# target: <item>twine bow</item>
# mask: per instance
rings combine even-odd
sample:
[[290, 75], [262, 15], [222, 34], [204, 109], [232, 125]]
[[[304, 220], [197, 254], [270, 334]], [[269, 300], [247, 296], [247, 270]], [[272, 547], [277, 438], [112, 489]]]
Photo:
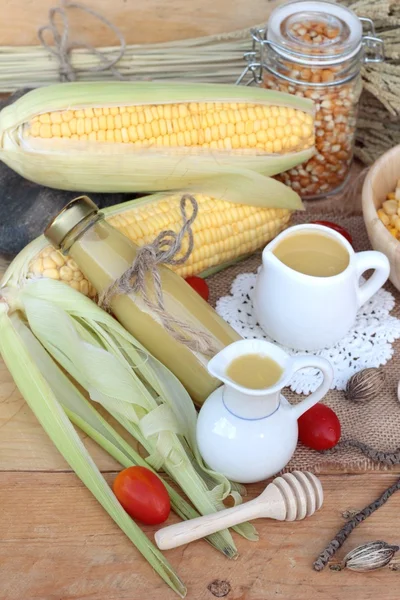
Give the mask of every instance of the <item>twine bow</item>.
[[[83, 4], [62, 0], [60, 7], [54, 7], [49, 10], [49, 23], [38, 30], [38, 36], [42, 46], [46, 49], [58, 59], [60, 79], [62, 82], [69, 81], [75, 81], [77, 78], [77, 69], [71, 64], [71, 50], [74, 48], [85, 48], [94, 55], [98, 57], [100, 64], [95, 67], [85, 69], [91, 72], [98, 72], [110, 70], [117, 79], [124, 80], [125, 78], [115, 66], [118, 61], [123, 57], [126, 49], [126, 43], [123, 34], [113, 23], [96, 11], [83, 5]], [[68, 9], [75, 9], [91, 15], [115, 33], [120, 43], [120, 48], [116, 56], [112, 59], [106, 58], [103, 52], [98, 50], [90, 44], [73, 42], [69, 42], [69, 35], [70, 27], [67, 13]], [[53, 39], [54, 46], [49, 44], [44, 37], [46, 32], [50, 32]], [[62, 25], [62, 29], [60, 33], [56, 23], [57, 16], [61, 19]]]
[[[193, 250], [194, 244], [193, 233], [191, 227], [198, 214], [198, 205], [195, 199], [190, 195], [184, 195], [179, 203], [183, 221], [182, 229], [177, 233], [171, 230], [161, 231], [153, 243], [140, 248], [132, 265], [112, 284], [99, 296], [98, 305], [106, 310], [110, 310], [111, 301], [115, 295], [134, 293], [141, 295], [145, 304], [159, 319], [167, 332], [176, 340], [194, 351], [207, 355], [214, 355], [218, 350], [211, 335], [194, 327], [190, 324], [168, 313], [165, 306], [160, 275], [157, 265], [179, 265], [186, 262]], [[175, 257], [181, 252], [183, 239], [188, 235], [188, 246], [186, 252], [179, 258]], [[147, 275], [151, 277], [151, 286], [154, 291], [154, 301], [150, 298], [148, 286]], [[186, 202], [191, 203], [193, 211], [189, 218], [186, 213]]]

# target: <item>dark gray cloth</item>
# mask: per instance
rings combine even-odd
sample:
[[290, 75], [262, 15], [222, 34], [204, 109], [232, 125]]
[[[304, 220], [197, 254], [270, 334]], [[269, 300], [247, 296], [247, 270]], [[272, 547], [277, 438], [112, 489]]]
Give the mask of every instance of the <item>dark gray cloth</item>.
[[[70, 200], [85, 193], [85, 189], [80, 192], [68, 192], [44, 187], [26, 180], [17, 174], [0, 161], [0, 255], [11, 257], [18, 253], [24, 246], [41, 234], [50, 221], [63, 207]], [[90, 193], [91, 198], [101, 209], [133, 198], [138, 194], [110, 194]], [[7, 104], [15, 100], [28, 90], [11, 95], [7, 100], [0, 103], [0, 110]]]

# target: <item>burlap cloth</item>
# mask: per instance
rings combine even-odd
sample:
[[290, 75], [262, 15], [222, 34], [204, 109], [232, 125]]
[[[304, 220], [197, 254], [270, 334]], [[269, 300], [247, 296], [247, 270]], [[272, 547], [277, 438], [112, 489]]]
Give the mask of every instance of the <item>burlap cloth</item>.
[[[397, 397], [397, 387], [400, 377], [400, 340], [394, 344], [394, 357], [382, 368], [386, 374], [386, 383], [384, 388], [374, 400], [359, 406], [346, 400], [342, 391], [331, 390], [323, 401], [335, 411], [341, 421], [342, 431], [342, 439], [355, 439], [366, 443], [380, 450], [387, 451], [394, 450], [400, 447], [400, 403]], [[367, 470], [381, 470], [385, 468], [364, 457], [358, 450], [340, 449], [336, 454], [328, 455], [311, 450], [299, 444], [294, 456], [286, 469], [291, 470], [310, 470], [314, 472], [320, 472], [327, 469], [342, 472], [357, 472]], [[214, 306], [218, 298], [229, 295], [232, 282], [238, 274], [256, 271], [261, 261], [259, 252], [250, 258], [208, 278], [210, 289], [210, 303]], [[367, 236], [362, 216], [335, 216], [335, 220], [345, 227], [351, 233], [356, 251], [371, 249]], [[317, 219], [333, 220], [333, 215], [325, 212], [322, 214], [308, 211], [293, 218], [291, 224], [305, 222]], [[396, 305], [391, 314], [400, 318], [400, 293], [389, 283], [386, 287], [395, 297]], [[300, 397], [286, 389], [284, 393], [290, 401], [295, 403]]]

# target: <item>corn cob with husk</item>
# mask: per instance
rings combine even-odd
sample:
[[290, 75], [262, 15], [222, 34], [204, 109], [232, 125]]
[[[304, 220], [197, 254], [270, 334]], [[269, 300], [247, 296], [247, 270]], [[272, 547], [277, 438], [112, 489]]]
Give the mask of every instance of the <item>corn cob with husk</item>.
[[[184, 264], [170, 267], [182, 276], [205, 275], [220, 269], [250, 254], [267, 243], [287, 226], [291, 212], [286, 209], [262, 208], [232, 203], [201, 194], [194, 194], [200, 211], [192, 227], [194, 235], [194, 249], [188, 260]], [[107, 221], [139, 246], [151, 243], [163, 229], [178, 232], [181, 227], [181, 217], [179, 205], [182, 194], [162, 194], [149, 196], [104, 209]], [[27, 260], [23, 270], [27, 278], [47, 277], [63, 281], [90, 297], [94, 297], [96, 292], [72, 259], [56, 250], [42, 236], [26, 249]], [[179, 256], [186, 251], [186, 240]]]
[[291, 198], [292, 208], [298, 207], [298, 196], [293, 192], [291, 196], [282, 184], [269, 178], [309, 159], [314, 152], [313, 103], [309, 100], [265, 89], [213, 84], [196, 84], [141, 82], [66, 83], [33, 90], [2, 110], [0, 114], [0, 159], [26, 178], [41, 184], [62, 189], [107, 192], [174, 190], [182, 188], [200, 190], [201, 186], [212, 183], [234, 200], [248, 196], [255, 206], [267, 195], [273, 193], [277, 207], [281, 205], [281, 198]]
[[[185, 588], [166, 560], [134, 523], [127, 518], [71, 425], [75, 424], [123, 464], [140, 462], [133, 450], [101, 416], [94, 407], [98, 403], [138, 441], [147, 453], [145, 460], [152, 469], [165, 471], [182, 488], [200, 514], [208, 514], [224, 508], [223, 502], [229, 495], [235, 502], [240, 501], [241, 487], [233, 484], [222, 475], [212, 471], [205, 466], [199, 453], [196, 440], [196, 411], [188, 393], [172, 373], [155, 358], [109, 314], [71, 287], [45, 277], [29, 278], [29, 265], [43, 245], [39, 238], [21, 252], [11, 264], [0, 284], [0, 351], [20, 391], [46, 431], [72, 468], [165, 581], [180, 595], [184, 596]], [[208, 540], [219, 550], [232, 559], [238, 554], [230, 533], [226, 529]], [[196, 511], [173, 491], [173, 506], [183, 518], [194, 518]], [[249, 539], [257, 540], [257, 534], [251, 524], [242, 524], [236, 530]], [[78, 389], [84, 389], [95, 405], [88, 404]]]

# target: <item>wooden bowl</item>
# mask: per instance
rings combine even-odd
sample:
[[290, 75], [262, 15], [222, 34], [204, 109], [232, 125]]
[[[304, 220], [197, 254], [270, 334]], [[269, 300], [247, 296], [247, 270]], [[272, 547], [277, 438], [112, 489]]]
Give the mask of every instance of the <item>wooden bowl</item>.
[[400, 290], [400, 242], [392, 236], [380, 220], [377, 214], [377, 210], [387, 198], [387, 194], [395, 191], [397, 182], [400, 177], [400, 144], [387, 152], [372, 165], [366, 178], [363, 186], [362, 195], [362, 207], [365, 224], [370, 242], [374, 249], [383, 253], [389, 258], [391, 270], [390, 273], [390, 280], [397, 289]]

